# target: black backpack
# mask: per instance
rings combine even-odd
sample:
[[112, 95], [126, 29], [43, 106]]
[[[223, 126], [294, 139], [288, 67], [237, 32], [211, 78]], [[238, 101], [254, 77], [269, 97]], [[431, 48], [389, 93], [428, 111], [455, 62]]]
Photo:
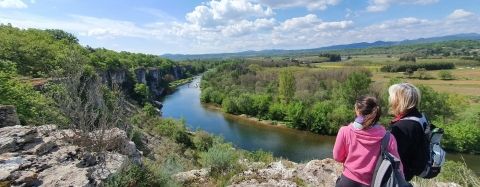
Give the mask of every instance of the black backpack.
[[426, 117], [422, 113], [422, 118], [414, 117], [408, 117], [400, 119], [402, 120], [411, 120], [416, 122], [420, 124], [424, 130], [425, 146], [425, 153], [427, 156], [427, 162], [425, 163], [425, 167], [421, 174], [417, 176], [422, 178], [429, 179], [436, 177], [440, 172], [443, 165], [445, 161], [446, 152], [442, 149], [440, 144], [444, 131], [442, 128], [438, 128], [434, 125], [429, 122]]
[[381, 148], [379, 157], [377, 161], [374, 173], [371, 184], [372, 187], [411, 187], [412, 185], [405, 180], [404, 176], [401, 172], [400, 167], [400, 163], [401, 163], [400, 159], [388, 152], [388, 147], [390, 140], [390, 132], [387, 131], [381, 141]]

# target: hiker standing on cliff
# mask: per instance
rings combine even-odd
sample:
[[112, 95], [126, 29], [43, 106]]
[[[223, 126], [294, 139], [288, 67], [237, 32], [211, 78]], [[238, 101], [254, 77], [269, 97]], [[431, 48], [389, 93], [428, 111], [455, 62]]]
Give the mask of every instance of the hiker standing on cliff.
[[397, 141], [400, 158], [404, 168], [403, 169], [406, 181], [410, 181], [415, 175], [420, 175], [424, 169], [427, 161], [427, 157], [424, 145], [425, 145], [424, 131], [422, 126], [415, 121], [411, 120], [405, 120], [405, 118], [413, 117], [422, 118], [423, 116], [419, 111], [417, 107], [420, 102], [420, 92], [418, 88], [411, 84], [407, 83], [402, 83], [390, 86], [389, 90], [389, 96], [390, 110], [395, 116], [391, 123], [391, 132], [395, 137]]
[[[363, 96], [357, 99], [355, 105], [356, 116], [355, 121], [346, 126], [341, 127], [337, 135], [333, 151], [333, 158], [337, 161], [343, 163], [344, 169], [342, 175], [338, 180], [336, 186], [339, 187], [359, 187], [370, 186], [380, 152], [382, 140], [387, 133], [384, 127], [377, 123], [381, 115], [381, 109], [376, 98]], [[389, 136], [388, 146], [385, 148], [393, 155], [398, 157], [397, 144], [394, 136]]]

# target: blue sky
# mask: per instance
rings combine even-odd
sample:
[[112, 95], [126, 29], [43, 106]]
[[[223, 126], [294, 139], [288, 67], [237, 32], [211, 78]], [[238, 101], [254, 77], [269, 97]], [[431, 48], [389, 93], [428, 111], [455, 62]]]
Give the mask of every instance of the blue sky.
[[188, 54], [230, 52], [269, 49], [300, 49], [358, 42], [371, 42], [379, 40], [401, 40], [461, 33], [480, 33], [480, 0], [311, 0], [180, 0], [174, 1], [140, 0], [0, 0], [0, 23], [9, 23], [20, 28], [50, 28], [63, 29], [76, 35], [80, 40], [80, 44], [111, 49], [155, 54], [176, 53]]

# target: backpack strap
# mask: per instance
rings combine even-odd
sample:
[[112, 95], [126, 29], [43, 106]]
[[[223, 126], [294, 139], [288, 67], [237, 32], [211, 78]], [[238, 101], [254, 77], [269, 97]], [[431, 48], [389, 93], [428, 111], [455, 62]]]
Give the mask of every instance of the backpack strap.
[[390, 133], [391, 132], [387, 131], [382, 139], [381, 146], [381, 154], [383, 155], [389, 152], [388, 151], [387, 149], [389, 144], [390, 138]]
[[427, 119], [423, 113], [421, 118], [413, 116], [407, 117], [400, 119], [401, 120], [411, 120], [417, 122], [421, 125], [422, 129], [425, 130], [426, 126], [427, 128], [429, 124]]

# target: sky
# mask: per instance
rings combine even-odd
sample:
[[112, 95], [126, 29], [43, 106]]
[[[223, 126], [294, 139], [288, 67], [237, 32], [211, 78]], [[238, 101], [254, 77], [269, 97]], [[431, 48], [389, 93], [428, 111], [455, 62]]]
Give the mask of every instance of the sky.
[[358, 42], [391, 41], [465, 33], [480, 33], [480, 0], [0, 0], [0, 23], [5, 24], [9, 23], [19, 28], [61, 29], [72, 33], [78, 37], [81, 44], [93, 47], [102, 47], [118, 51], [140, 52], [159, 55], [168, 53], [181, 54], [193, 54], [235, 52], [251, 50], [278, 49], [303, 49]]

